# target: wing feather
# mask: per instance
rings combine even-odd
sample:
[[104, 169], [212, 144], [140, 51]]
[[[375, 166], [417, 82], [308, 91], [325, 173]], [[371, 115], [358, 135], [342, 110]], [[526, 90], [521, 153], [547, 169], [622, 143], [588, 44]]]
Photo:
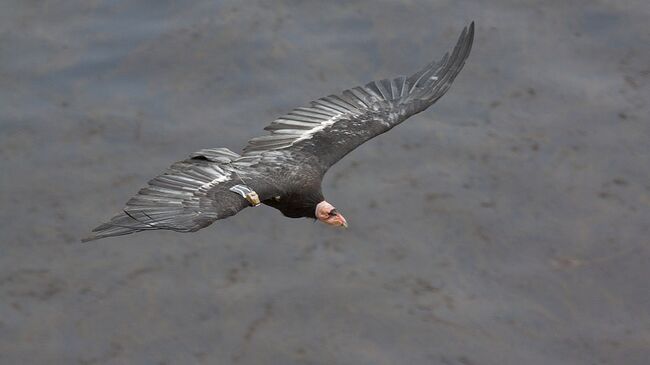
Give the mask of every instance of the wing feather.
[[229, 187], [239, 182], [233, 175], [238, 175], [236, 168], [230, 163], [241, 156], [227, 149], [219, 148], [217, 149], [205, 149], [191, 154], [189, 159], [174, 163], [167, 171], [153, 179], [133, 197], [127, 202], [123, 211], [113, 217], [110, 221], [95, 228], [92, 234], [82, 241], [89, 241], [106, 237], [122, 235], [148, 230], [166, 229], [181, 232], [191, 232], [205, 227], [215, 221], [229, 216], [248, 206], [248, 202], [240, 196], [228, 191]]
[[311, 102], [309, 106], [297, 108], [272, 122], [265, 130], [270, 131], [269, 135], [251, 139], [245, 149], [243, 156], [263, 156], [271, 151], [286, 150], [308, 152], [320, 159], [324, 170], [361, 144], [379, 134], [386, 132], [409, 117], [426, 109], [446, 93], [455, 78], [463, 67], [472, 47], [474, 32], [474, 22], [468, 27], [464, 28], [452, 52], [444, 55], [441, 60], [432, 62], [419, 71], [409, 77], [402, 76], [391, 79], [376, 80], [363, 86], [351, 88], [338, 95], [330, 95]]

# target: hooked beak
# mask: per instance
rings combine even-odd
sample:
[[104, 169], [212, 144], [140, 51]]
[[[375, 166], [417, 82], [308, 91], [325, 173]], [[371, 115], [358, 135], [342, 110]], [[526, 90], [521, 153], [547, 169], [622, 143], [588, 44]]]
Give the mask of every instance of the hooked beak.
[[346, 229], [348, 228], [348, 225], [346, 220], [342, 215], [338, 214], [337, 216], [338, 216], [342, 227]]
[[349, 228], [346, 219], [330, 204], [325, 201], [323, 201], [316, 206], [315, 217], [319, 220], [327, 224], [333, 226], [338, 227]]

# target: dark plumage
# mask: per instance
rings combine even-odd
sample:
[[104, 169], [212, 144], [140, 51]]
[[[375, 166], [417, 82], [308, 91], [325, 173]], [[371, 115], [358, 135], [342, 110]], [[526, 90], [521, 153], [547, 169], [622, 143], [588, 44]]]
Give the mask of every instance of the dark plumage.
[[378, 135], [388, 131], [411, 116], [426, 109], [444, 95], [462, 68], [471, 50], [474, 33], [474, 23], [463, 30], [451, 55], [447, 53], [440, 61], [431, 63], [409, 77], [400, 77], [371, 82], [362, 87], [357, 87], [313, 101], [306, 107], [297, 108], [274, 121], [265, 128], [270, 134], [251, 139], [241, 155], [224, 148], [205, 149], [192, 154], [188, 159], [175, 163], [163, 174], [153, 179], [128, 202], [122, 212], [98, 227], [84, 241], [148, 230], [163, 229], [185, 232], [192, 232], [205, 227], [215, 221], [235, 214], [252, 203], [229, 189], [236, 185], [244, 185], [256, 192], [263, 203], [279, 210], [286, 216], [293, 218], [303, 217], [316, 218], [330, 224], [348, 226], [344, 219], [330, 204], [325, 202], [321, 189], [321, 180], [330, 167], [361, 144]]

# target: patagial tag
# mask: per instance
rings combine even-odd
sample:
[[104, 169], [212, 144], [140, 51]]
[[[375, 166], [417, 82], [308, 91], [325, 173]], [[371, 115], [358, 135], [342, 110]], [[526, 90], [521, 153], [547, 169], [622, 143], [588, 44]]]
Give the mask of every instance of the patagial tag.
[[253, 190], [246, 185], [238, 184], [239, 185], [232, 186], [229, 190], [241, 196], [247, 200], [252, 206], [256, 206], [261, 203], [258, 194]]

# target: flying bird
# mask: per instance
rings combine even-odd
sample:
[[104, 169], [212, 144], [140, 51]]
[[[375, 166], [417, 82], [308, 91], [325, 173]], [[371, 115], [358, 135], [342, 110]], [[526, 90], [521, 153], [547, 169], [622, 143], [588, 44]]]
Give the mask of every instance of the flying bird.
[[92, 234], [81, 241], [87, 241], [151, 230], [170, 230], [180, 232], [193, 232], [208, 226], [215, 221], [234, 215], [246, 207], [264, 204], [279, 210], [284, 215], [291, 218], [308, 217], [330, 225], [347, 227], [347, 220], [333, 205], [325, 200], [321, 187], [322, 179], [330, 167], [361, 144], [390, 130], [411, 116], [425, 110], [446, 93], [468, 57], [473, 43], [474, 22], [464, 28], [453, 51], [408, 77], [403, 76], [373, 82], [313, 101], [306, 106], [297, 108], [264, 127], [268, 134], [251, 139], [240, 155], [226, 148], [209, 148], [192, 153], [187, 159], [174, 163], [162, 174], [154, 178], [126, 203], [126, 207], [107, 222], [94, 229]]

